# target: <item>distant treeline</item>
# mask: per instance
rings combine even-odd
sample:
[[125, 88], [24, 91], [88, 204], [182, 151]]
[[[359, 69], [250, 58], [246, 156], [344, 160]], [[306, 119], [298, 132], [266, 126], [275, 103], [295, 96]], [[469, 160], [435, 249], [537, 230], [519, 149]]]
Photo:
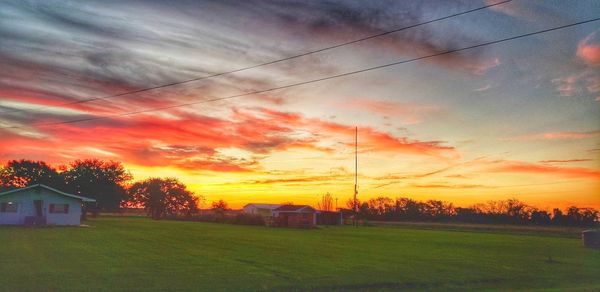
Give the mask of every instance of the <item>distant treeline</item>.
[[436, 200], [419, 201], [408, 198], [399, 198], [379, 197], [354, 204], [351, 199], [348, 203], [349, 210], [353, 210], [354, 206], [358, 206], [358, 217], [362, 219], [386, 221], [419, 221], [494, 224], [517, 224], [571, 226], [591, 226], [598, 225], [600, 220], [600, 212], [592, 208], [579, 208], [575, 206], [569, 207], [565, 210], [554, 208], [551, 212], [528, 205], [516, 199], [503, 200], [477, 204], [470, 207], [455, 207], [452, 203]]
[[[224, 216], [229, 207], [226, 202], [221, 200], [212, 203], [213, 215], [208, 216], [199, 214], [199, 208], [203, 201], [203, 197], [188, 190], [186, 185], [173, 178], [152, 178], [134, 182], [133, 177], [119, 162], [88, 159], [74, 161], [58, 167], [53, 167], [42, 161], [20, 160], [12, 160], [0, 167], [0, 192], [39, 183], [71, 193], [97, 199], [97, 204], [84, 206], [84, 213], [119, 212], [126, 208], [139, 208], [145, 210], [146, 214], [155, 219], [179, 217], [200, 221], [229, 222], [244, 224], [257, 224], [260, 220], [253, 218]], [[516, 199], [501, 201], [491, 201], [466, 208], [456, 207], [451, 203], [437, 200], [419, 201], [408, 198], [377, 197], [363, 202], [350, 200], [347, 205], [351, 211], [357, 206], [359, 219], [390, 221], [423, 221], [501, 224], [525, 224], [571, 226], [588, 226], [599, 225], [600, 213], [595, 209], [572, 206], [564, 210], [554, 209], [550, 212], [530, 206]], [[333, 207], [333, 197], [327, 193], [318, 204], [319, 209], [331, 211]]]

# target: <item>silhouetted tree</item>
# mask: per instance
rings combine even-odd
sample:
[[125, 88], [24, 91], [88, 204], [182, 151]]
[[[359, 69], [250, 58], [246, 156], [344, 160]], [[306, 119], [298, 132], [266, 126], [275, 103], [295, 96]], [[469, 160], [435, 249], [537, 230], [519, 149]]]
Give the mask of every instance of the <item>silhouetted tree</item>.
[[422, 218], [421, 214], [422, 210], [422, 204], [415, 200], [408, 198], [396, 198], [396, 208], [398, 213], [398, 217], [404, 220], [418, 220]]
[[437, 200], [428, 200], [424, 205], [423, 211], [425, 216], [432, 220], [441, 221], [449, 220], [451, 216], [455, 215], [455, 210], [452, 204], [445, 202]]
[[321, 198], [320, 202], [317, 203], [317, 206], [319, 210], [328, 211], [333, 211], [334, 209], [334, 207], [333, 198], [329, 192], [324, 195]]
[[20, 188], [39, 183], [56, 188], [63, 188], [64, 184], [62, 179], [56, 169], [41, 161], [34, 161], [21, 159], [8, 161], [6, 165], [0, 168], [0, 190], [8, 190], [16, 188]]
[[530, 217], [531, 209], [533, 209], [522, 202], [518, 200], [513, 198], [508, 200], [503, 203], [505, 210], [501, 210], [509, 217], [510, 223], [527, 223]]
[[86, 160], [77, 160], [64, 167], [64, 171], [62, 175], [69, 191], [79, 195], [96, 199], [97, 203], [94, 214], [101, 210], [114, 212], [119, 210], [121, 202], [125, 195], [125, 184], [132, 179], [131, 174], [125, 170], [121, 163], [112, 161], [108, 162], [96, 159], [90, 159]]
[[565, 217], [560, 209], [556, 208], [554, 210], [553, 208], [552, 224], [557, 225], [564, 225], [566, 224], [565, 219]]
[[371, 199], [367, 202], [368, 210], [368, 214], [371, 218], [378, 219], [389, 219], [389, 214], [391, 216], [394, 205], [394, 201], [387, 197], [379, 197]]
[[150, 178], [143, 181], [134, 183], [127, 191], [127, 197], [123, 205], [130, 207], [143, 207], [151, 218], [156, 219], [160, 219], [166, 216], [183, 214], [181, 215], [189, 216], [198, 211], [198, 206], [199, 198], [195, 196], [191, 191], [188, 191], [185, 185], [174, 178]]
[[[476, 204], [469, 208], [456, 208], [450, 203], [437, 200], [430, 200], [422, 202], [407, 198], [397, 198], [393, 200], [387, 197], [377, 197], [362, 203], [358, 202], [361, 219], [383, 220], [436, 221], [499, 224], [531, 224], [546, 225], [550, 224], [580, 226], [591, 226], [599, 223], [600, 213], [596, 209], [571, 207], [567, 209], [566, 214], [556, 208], [551, 216], [548, 212], [534, 208], [516, 199], [512, 199], [496, 201], [490, 201], [480, 204]], [[347, 207], [351, 208], [355, 205], [349, 199]]]
[[548, 225], [552, 222], [550, 214], [546, 211], [540, 210], [535, 210], [531, 212], [531, 217], [530, 219], [531, 223], [538, 225]]
[[222, 215], [228, 210], [230, 210], [228, 203], [221, 199], [219, 201], [213, 202], [212, 203], [212, 210], [216, 213]]
[[567, 209], [566, 215], [563, 216], [563, 224], [574, 226], [590, 226], [594, 224], [597, 220], [599, 213], [598, 211], [590, 208], [579, 208], [575, 206], [572, 206]]
[[359, 207], [360, 207], [361, 203], [359, 199], [353, 200], [355, 199], [350, 198], [346, 203], [347, 208], [350, 210], [354, 211], [358, 211]]

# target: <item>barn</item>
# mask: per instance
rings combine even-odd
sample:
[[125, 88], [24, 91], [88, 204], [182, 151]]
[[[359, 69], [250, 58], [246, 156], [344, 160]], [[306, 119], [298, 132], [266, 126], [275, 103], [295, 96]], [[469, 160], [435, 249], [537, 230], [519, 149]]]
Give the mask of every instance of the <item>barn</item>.
[[82, 210], [82, 203], [95, 202], [95, 200], [88, 198], [66, 193], [42, 184], [36, 184], [26, 187], [12, 190], [0, 193], [0, 225], [80, 225]]
[[283, 205], [281, 204], [272, 204], [252, 203], [248, 203], [250, 204], [246, 204], [243, 208], [243, 213], [250, 214], [260, 215], [264, 217], [267, 217], [272, 216], [272, 211], [277, 208], [278, 208]]
[[273, 215], [274, 221], [276, 226], [285, 227], [297, 227], [310, 228], [316, 226], [316, 216], [317, 210], [308, 205], [283, 205], [273, 210]]

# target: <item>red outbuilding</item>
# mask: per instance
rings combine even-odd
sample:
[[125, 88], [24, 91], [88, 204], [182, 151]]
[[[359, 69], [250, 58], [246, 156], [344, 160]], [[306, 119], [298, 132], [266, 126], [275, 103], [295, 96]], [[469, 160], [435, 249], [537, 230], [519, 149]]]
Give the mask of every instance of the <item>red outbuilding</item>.
[[283, 205], [273, 210], [273, 215], [276, 226], [283, 227], [288, 227], [311, 228], [316, 225], [316, 216], [317, 210], [308, 205]]

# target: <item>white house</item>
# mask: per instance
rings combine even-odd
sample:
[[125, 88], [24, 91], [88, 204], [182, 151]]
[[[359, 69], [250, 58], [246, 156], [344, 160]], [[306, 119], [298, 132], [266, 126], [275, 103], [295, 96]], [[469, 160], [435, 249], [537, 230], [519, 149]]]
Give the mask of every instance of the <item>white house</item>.
[[46, 224], [51, 225], [80, 225], [80, 220], [82, 212], [82, 204], [85, 202], [95, 202], [95, 200], [88, 198], [66, 193], [42, 184], [35, 184], [27, 187], [0, 193], [0, 225]]
[[272, 212], [273, 210], [282, 206], [282, 204], [267, 204], [249, 203], [243, 207], [243, 213], [250, 214], [255, 214], [263, 216], [272, 216]]

